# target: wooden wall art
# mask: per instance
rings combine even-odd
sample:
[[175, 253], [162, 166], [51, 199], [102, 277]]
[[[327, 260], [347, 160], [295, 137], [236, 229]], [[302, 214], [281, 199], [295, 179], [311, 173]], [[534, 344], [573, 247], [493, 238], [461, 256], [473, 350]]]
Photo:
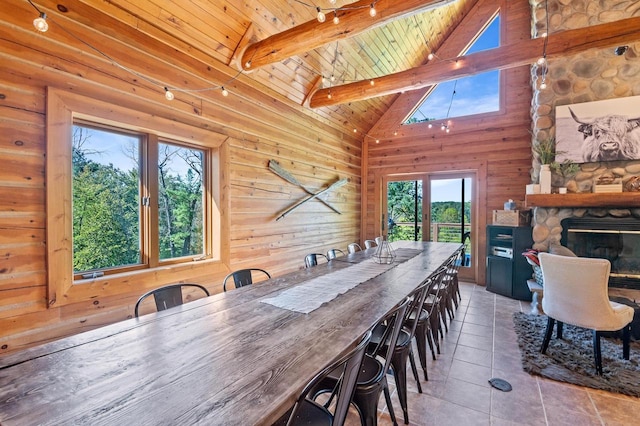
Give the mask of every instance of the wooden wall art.
[[287, 171], [275, 160], [269, 160], [269, 169], [274, 173], [288, 182], [304, 190], [309, 196], [298, 202], [286, 210], [276, 218], [277, 222], [305, 203], [314, 199], [318, 200], [330, 208], [336, 213], [340, 214], [342, 213], [325, 200], [318, 197], [321, 195], [338, 188], [348, 183], [348, 179], [339, 179], [318, 192], [314, 192], [310, 189], [299, 182], [292, 174]]

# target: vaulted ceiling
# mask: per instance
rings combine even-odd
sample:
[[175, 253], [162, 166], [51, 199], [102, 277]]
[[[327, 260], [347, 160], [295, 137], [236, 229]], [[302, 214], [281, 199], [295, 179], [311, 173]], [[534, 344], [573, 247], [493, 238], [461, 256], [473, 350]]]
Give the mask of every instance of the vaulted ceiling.
[[[263, 87], [273, 91], [300, 105], [308, 105], [309, 97], [315, 90], [378, 77], [410, 69], [428, 61], [427, 55], [438, 48], [476, 2], [476, 0], [448, 0], [415, 2], [429, 6], [426, 10], [421, 7], [391, 19], [386, 9], [405, 2], [396, 0], [371, 0], [380, 12], [371, 18], [367, 7], [358, 19], [367, 21], [367, 29], [352, 37], [347, 27], [329, 43], [313, 48], [304, 48], [316, 28], [305, 34], [291, 37], [290, 43], [300, 46], [298, 54], [258, 67], [252, 67], [247, 76]], [[335, 15], [347, 19], [355, 5], [371, 6], [366, 2], [351, 2], [347, 0], [242, 0], [81, 0], [86, 5], [102, 11], [152, 37], [159, 39], [188, 54], [194, 49], [229, 67], [237, 69], [242, 68], [240, 57], [247, 47], [305, 23], [321, 25], [316, 20], [318, 6], [328, 17], [321, 28], [340, 27], [332, 22]], [[362, 131], [368, 131], [389, 107], [397, 95], [395, 94], [318, 108], [314, 112], [337, 125], [352, 127]], [[177, 39], [182, 43], [171, 43]]]

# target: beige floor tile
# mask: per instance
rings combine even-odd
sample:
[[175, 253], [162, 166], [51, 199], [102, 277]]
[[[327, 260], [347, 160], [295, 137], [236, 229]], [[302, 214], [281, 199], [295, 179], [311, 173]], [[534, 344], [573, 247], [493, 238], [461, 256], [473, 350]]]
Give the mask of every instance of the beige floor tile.
[[479, 336], [462, 332], [461, 331], [458, 341], [458, 345], [466, 346], [487, 351], [493, 351], [493, 336]]
[[456, 350], [454, 354], [454, 359], [465, 361], [471, 363], [488, 367], [491, 367], [492, 363], [492, 352], [484, 350], [473, 348], [465, 346], [457, 346]]
[[640, 424], [640, 398], [635, 398], [621, 397], [620, 395], [601, 392], [601, 393], [589, 392], [590, 396], [600, 417], [606, 425], [635, 425]]
[[550, 380], [540, 380], [539, 385], [543, 403], [549, 419], [554, 418], [566, 418], [572, 415], [578, 415], [586, 417], [597, 417], [597, 412], [586, 389], [578, 386], [574, 386]]
[[450, 377], [447, 381], [445, 390], [442, 397], [446, 401], [484, 413], [490, 414], [491, 406], [491, 389], [484, 385], [478, 385]]
[[491, 368], [458, 360], [454, 360], [451, 366], [451, 370], [448, 377], [489, 388], [488, 380], [492, 377], [492, 372]]

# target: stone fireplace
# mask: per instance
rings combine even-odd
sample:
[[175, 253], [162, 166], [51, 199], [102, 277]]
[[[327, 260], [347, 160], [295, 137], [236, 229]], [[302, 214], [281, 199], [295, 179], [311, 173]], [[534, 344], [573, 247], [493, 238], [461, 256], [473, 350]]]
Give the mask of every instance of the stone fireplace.
[[[593, 50], [578, 55], [549, 58], [545, 66], [533, 64], [531, 70], [533, 93], [531, 112], [532, 120], [532, 144], [555, 137], [555, 106], [640, 95], [640, 43], [631, 43], [628, 50], [622, 55], [616, 55], [614, 47]], [[551, 194], [551, 202], [526, 205], [532, 208], [533, 248], [547, 252], [549, 245], [563, 243], [563, 219], [590, 219], [620, 224], [640, 219], [640, 193], [606, 194], [592, 194], [592, 183], [605, 174], [610, 175], [624, 183], [633, 176], [640, 175], [640, 161], [615, 161], [580, 164], [580, 171], [573, 176], [564, 177], [554, 174], [552, 182], [553, 187], [567, 187], [569, 194]], [[611, 21], [614, 17], [612, 5], [607, 2], [590, 2], [563, 0], [531, 0], [533, 37], [542, 37], [545, 32], [551, 40], [555, 31], [580, 28]], [[616, 19], [633, 16], [638, 12], [636, 0], [619, 0], [615, 7]], [[531, 174], [532, 183], [537, 183], [540, 167], [539, 157], [533, 155]], [[541, 90], [543, 78], [547, 87]], [[566, 199], [576, 199], [569, 204]]]

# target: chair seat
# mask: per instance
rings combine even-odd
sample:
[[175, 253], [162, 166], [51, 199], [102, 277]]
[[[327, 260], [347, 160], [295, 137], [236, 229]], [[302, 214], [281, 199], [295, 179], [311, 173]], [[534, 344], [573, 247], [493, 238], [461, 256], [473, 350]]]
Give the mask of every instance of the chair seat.
[[[378, 382], [384, 366], [376, 359], [367, 353], [363, 359], [363, 360], [358, 377], [357, 386], [366, 386], [372, 383]], [[338, 380], [341, 374], [341, 369], [337, 368], [328, 374], [326, 378], [330, 379], [333, 383]]]
[[612, 329], [607, 329], [599, 328], [599, 331], [615, 331], [619, 330], [631, 322], [632, 322], [635, 310], [631, 307], [617, 302], [610, 301], [611, 306], [614, 312], [614, 319], [618, 321], [614, 324], [612, 324]]
[[291, 420], [291, 425], [320, 426], [329, 426], [333, 425], [333, 417], [329, 411], [324, 407], [313, 401], [308, 400], [304, 400], [300, 405], [295, 415]]

